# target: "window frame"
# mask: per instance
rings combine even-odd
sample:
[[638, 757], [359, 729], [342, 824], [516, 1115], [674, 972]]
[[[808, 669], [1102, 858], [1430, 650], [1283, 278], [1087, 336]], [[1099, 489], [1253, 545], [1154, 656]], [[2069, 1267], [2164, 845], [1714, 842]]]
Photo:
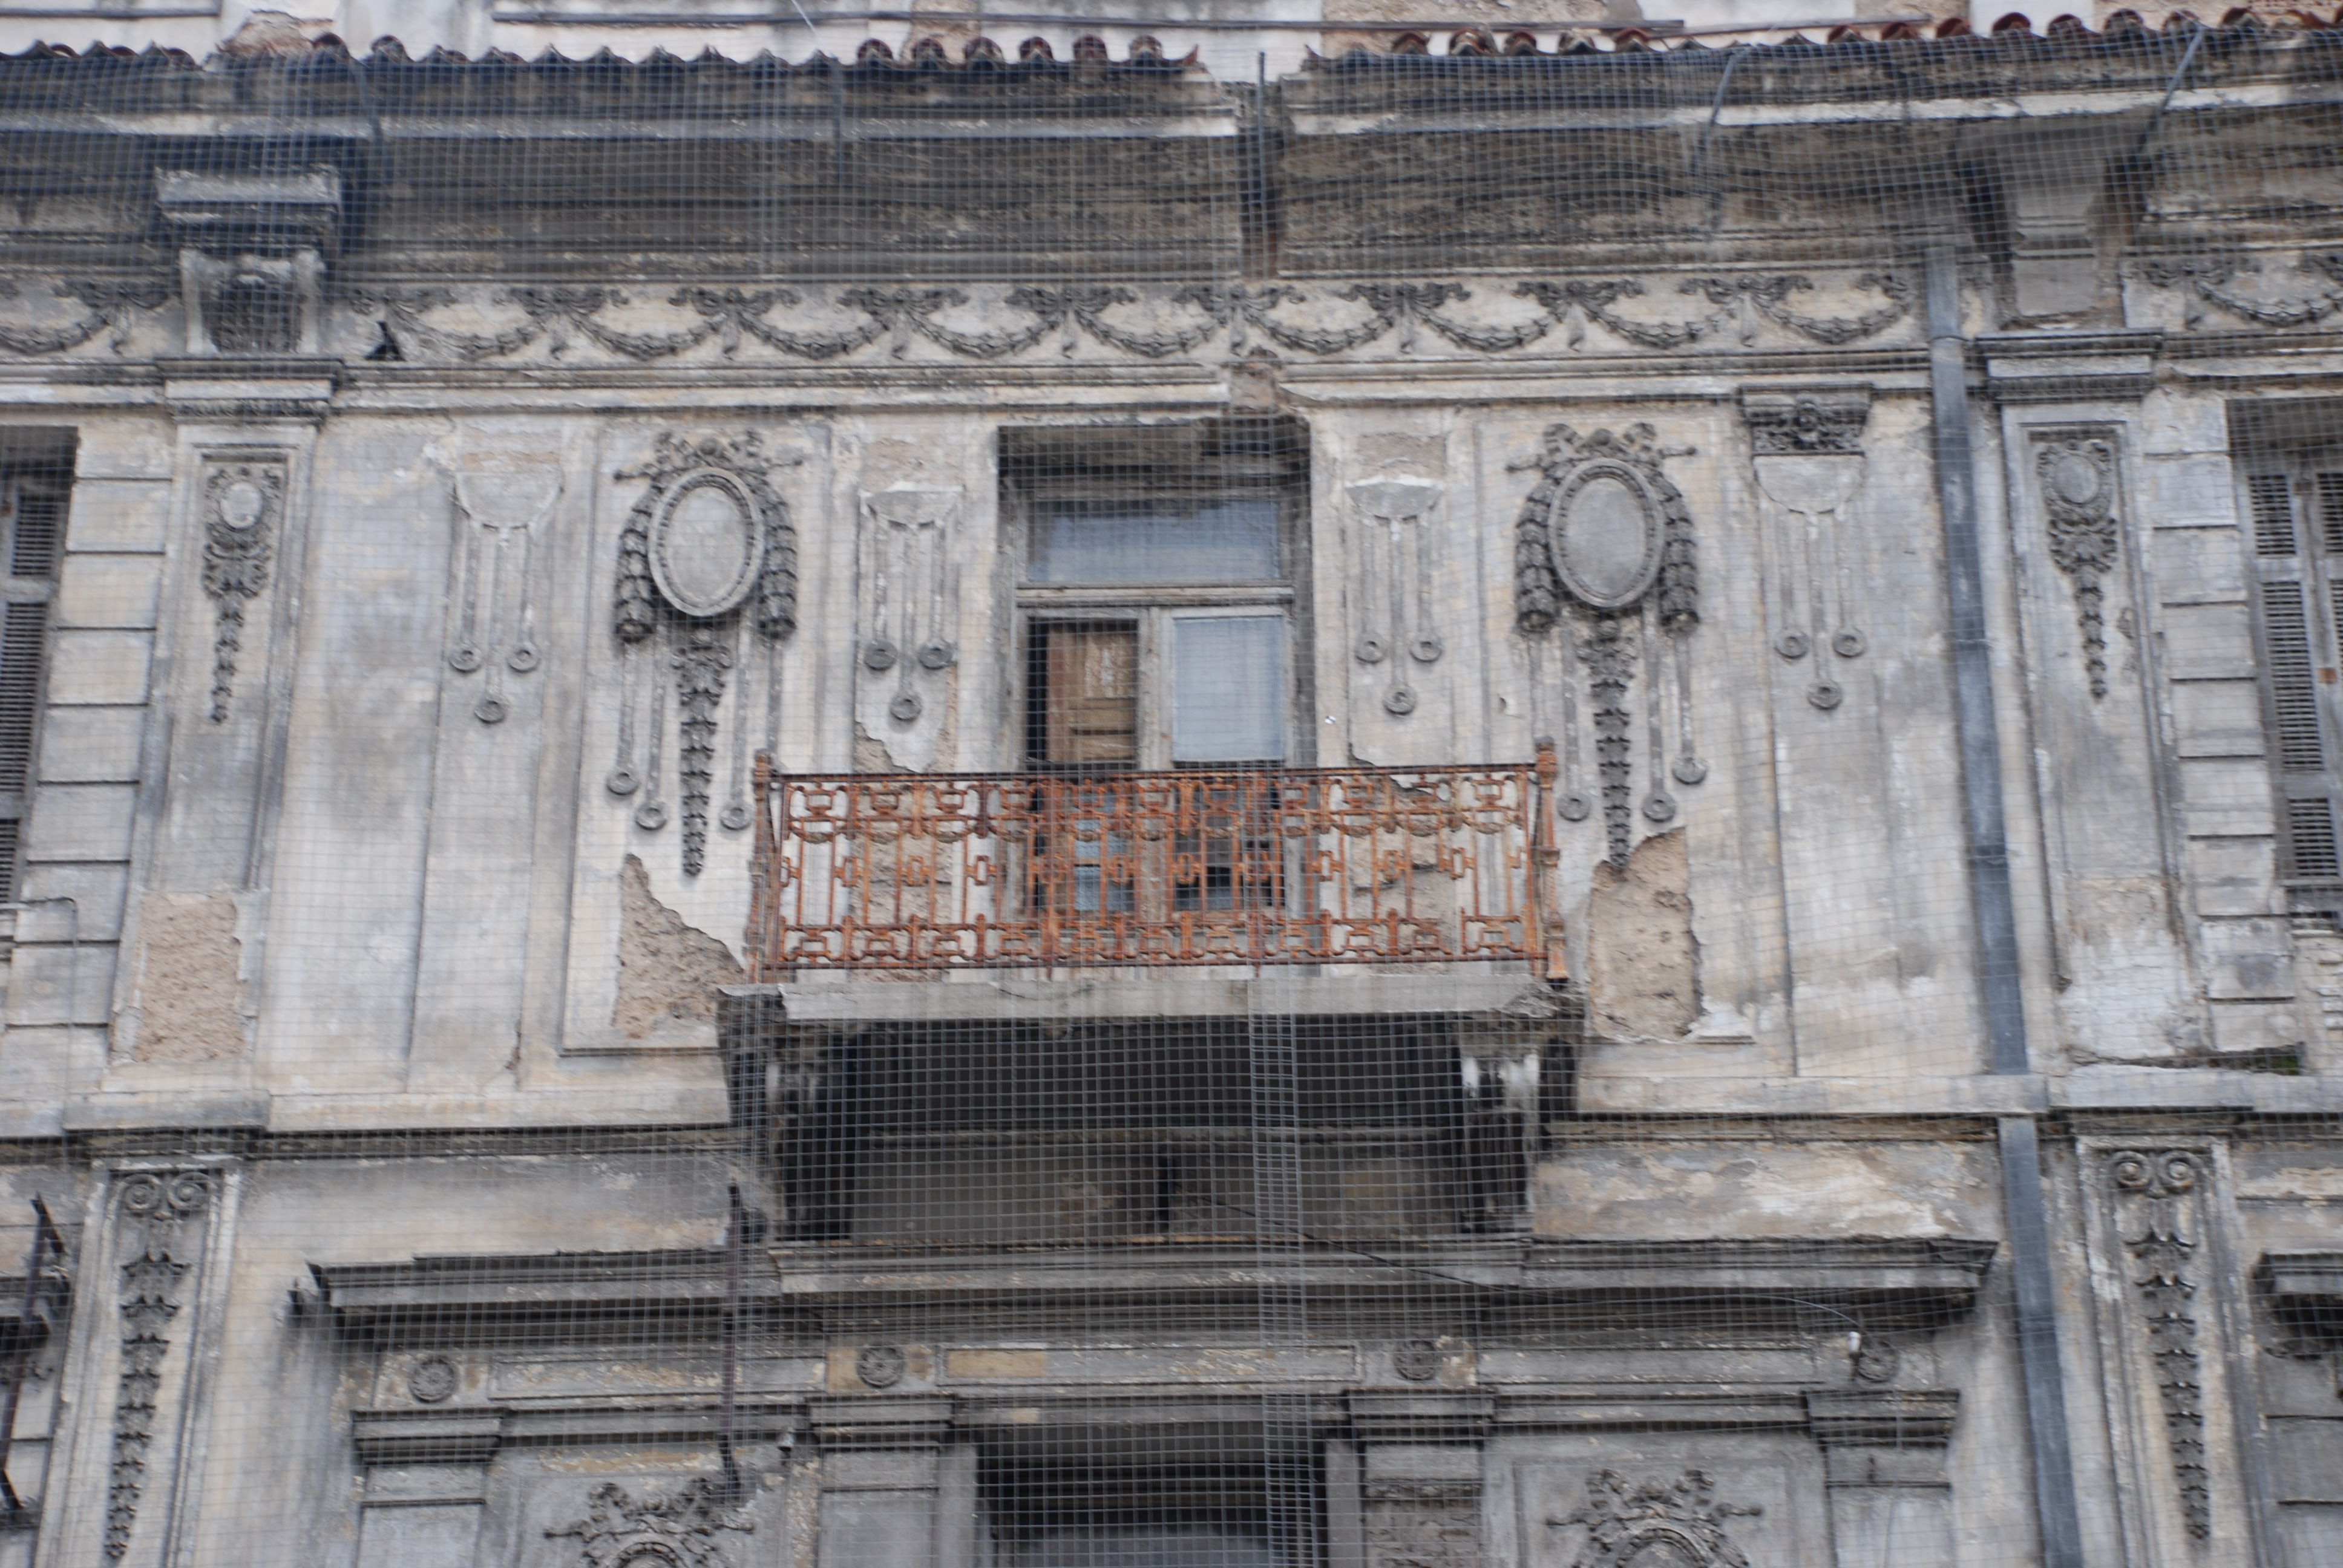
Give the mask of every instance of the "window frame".
[[[21, 678], [23, 763], [21, 777], [12, 780], [0, 769], [0, 906], [15, 906], [23, 888], [24, 827], [31, 816], [33, 799], [38, 788], [48, 671], [53, 660], [56, 604], [65, 557], [75, 478], [71, 457], [63, 454], [52, 458], [0, 457], [0, 603], [9, 622], [16, 619], [24, 607], [38, 607], [38, 613], [28, 618], [32, 655]], [[26, 494], [37, 494], [55, 499], [56, 511], [45, 576], [18, 573], [18, 531]], [[11, 677], [0, 668], [0, 702], [6, 701]], [[13, 716], [0, 715], [0, 728]]]
[[[1025, 771], [1053, 773], [1309, 768], [1314, 759], [1307, 583], [1310, 578], [1308, 443], [1289, 421], [1285, 447], [1271, 456], [1212, 452], [1222, 420], [1165, 425], [1041, 426], [1001, 432], [1000, 478], [1001, 546], [1011, 614], [1004, 748]], [[1035, 524], [1041, 507], [1050, 500], [1141, 501], [1184, 494], [1202, 499], [1243, 495], [1264, 496], [1278, 506], [1279, 578], [1198, 583], [1067, 583], [1033, 580]], [[1283, 756], [1249, 762], [1183, 762], [1173, 757], [1172, 639], [1178, 619], [1271, 616], [1283, 622]], [[1032, 683], [1034, 627], [1053, 624], [1136, 627], [1139, 665], [1137, 758], [1129, 764], [1051, 762], [1045, 756]], [[1020, 457], [1013, 447], [1020, 437], [1045, 441], [1054, 453], [1096, 451], [1069, 466]]]
[[[2324, 908], [2343, 893], [2343, 428], [2331, 439], [2258, 444], [2238, 453], [2234, 468], [2247, 560], [2258, 689], [2262, 712], [2266, 758], [2275, 795], [2280, 884]], [[2285, 480], [2283, 533], [2272, 480]], [[2315, 746], [2316, 763], [2302, 760]]]

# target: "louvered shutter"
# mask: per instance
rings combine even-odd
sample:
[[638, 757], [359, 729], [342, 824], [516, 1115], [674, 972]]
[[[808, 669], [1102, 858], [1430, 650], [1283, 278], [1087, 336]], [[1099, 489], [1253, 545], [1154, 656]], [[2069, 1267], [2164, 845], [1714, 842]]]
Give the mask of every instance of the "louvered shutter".
[[2299, 884], [2343, 881], [2343, 721], [2338, 707], [2337, 628], [2343, 625], [2343, 468], [2269, 457], [2248, 463], [2246, 487], [2256, 570], [2253, 588], [2271, 759], [2282, 796], [2283, 869], [2288, 880]]
[[51, 474], [0, 474], [0, 513], [5, 513], [5, 538], [0, 540], [0, 561], [7, 570], [0, 581], [0, 903], [15, 900], [22, 826], [35, 785], [38, 724], [44, 696], [51, 601], [62, 554], [68, 498], [62, 479]]

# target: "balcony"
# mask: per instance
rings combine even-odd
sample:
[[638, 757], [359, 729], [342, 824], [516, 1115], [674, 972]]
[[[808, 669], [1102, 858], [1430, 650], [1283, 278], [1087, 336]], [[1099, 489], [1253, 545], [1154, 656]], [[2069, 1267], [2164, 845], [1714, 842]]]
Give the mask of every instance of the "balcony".
[[1513, 963], [1542, 978], [1561, 976], [1560, 923], [1552, 911], [1554, 752], [1544, 747], [1530, 763], [1413, 768], [1034, 774], [789, 776], [758, 759], [754, 888], [750, 927], [752, 979], [766, 982], [819, 970], [943, 970], [1005, 968]]

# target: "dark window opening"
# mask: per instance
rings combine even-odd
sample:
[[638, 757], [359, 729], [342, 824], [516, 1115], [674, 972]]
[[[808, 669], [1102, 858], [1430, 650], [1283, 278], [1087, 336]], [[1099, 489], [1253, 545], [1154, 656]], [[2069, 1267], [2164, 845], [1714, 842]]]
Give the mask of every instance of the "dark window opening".
[[53, 457], [45, 454], [12, 462], [0, 457], [0, 560], [6, 561], [6, 576], [0, 578], [0, 902], [17, 898], [22, 828], [33, 787], [53, 604], [64, 544], [72, 470], [69, 447]]
[[1011, 1448], [986, 1455], [980, 1470], [980, 1527], [997, 1568], [1302, 1568], [1322, 1560], [1322, 1470], [1305, 1435], [1208, 1429], [1180, 1433], [1045, 1429]]
[[1022, 750], [1031, 764], [1058, 771], [1250, 767], [1290, 761], [1302, 699], [1291, 648], [1305, 618], [1307, 442], [1299, 423], [1282, 418], [1234, 418], [1169, 425], [1009, 430], [1001, 437], [1002, 505], [1017, 561], [1018, 599], [1026, 615]]
[[[1345, 1018], [910, 1026], [833, 1037], [783, 1098], [778, 1150], [791, 1240], [980, 1246], [1228, 1240], [1256, 1237], [1265, 1223], [1322, 1239], [1447, 1235], [1474, 1229], [1490, 1185], [1448, 1023], [1436, 1019]], [[1281, 1221], [1262, 1219], [1269, 1201], [1299, 1205]]]

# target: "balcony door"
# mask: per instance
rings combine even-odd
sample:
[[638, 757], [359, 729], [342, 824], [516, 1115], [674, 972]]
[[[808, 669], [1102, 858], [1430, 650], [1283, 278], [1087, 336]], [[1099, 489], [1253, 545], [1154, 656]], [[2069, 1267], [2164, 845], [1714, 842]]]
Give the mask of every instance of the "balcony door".
[[1274, 771], [1292, 759], [1304, 727], [1296, 674], [1306, 448], [1284, 421], [1228, 421], [1174, 427], [1012, 433], [1003, 438], [1004, 510], [1017, 558], [1018, 604], [1025, 648], [1022, 752], [1033, 779], [1037, 824], [1024, 881], [1034, 913], [1081, 921], [1214, 920], [1282, 910], [1292, 882], [1274, 829], [1282, 785]]

